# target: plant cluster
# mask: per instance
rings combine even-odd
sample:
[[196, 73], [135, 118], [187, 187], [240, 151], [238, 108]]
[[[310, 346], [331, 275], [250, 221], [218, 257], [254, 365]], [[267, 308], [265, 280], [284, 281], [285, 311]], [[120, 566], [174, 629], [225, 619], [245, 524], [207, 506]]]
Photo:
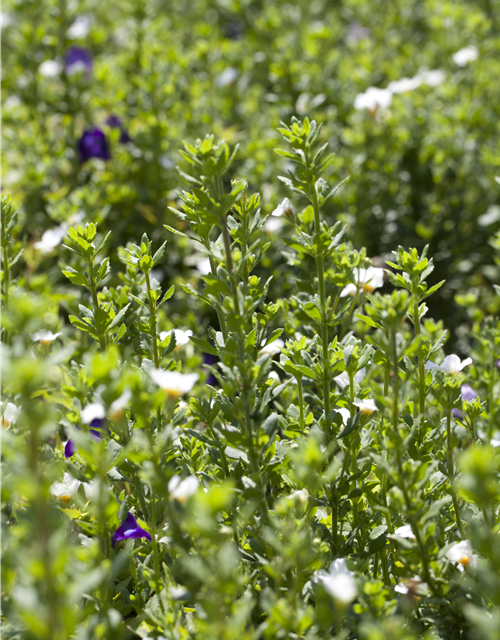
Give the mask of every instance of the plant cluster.
[[[186, 184], [171, 207], [172, 223], [117, 248], [118, 264], [109, 259], [113, 237], [94, 222], [68, 225], [57, 257], [66, 285], [46, 279], [33, 286], [28, 244], [10, 197], [1, 199], [3, 396], [2, 401], [2, 638], [32, 640], [152, 638], [156, 640], [273, 639], [341, 640], [498, 638], [500, 623], [500, 541], [498, 535], [500, 491], [500, 323], [496, 317], [475, 317], [470, 326], [471, 355], [464, 359], [450, 352], [446, 327], [429, 316], [445, 285], [428, 282], [435, 269], [430, 248], [398, 248], [382, 268], [372, 265], [365, 249], [355, 247], [342, 220], [330, 224], [328, 215], [345, 185], [331, 180], [335, 160], [316, 120], [294, 118], [279, 127], [286, 198], [268, 214], [244, 177], [232, 178], [238, 150], [212, 135], [184, 144], [181, 174]], [[205, 260], [204, 276], [193, 279], [169, 276], [169, 254], [180, 243]], [[289, 284], [280, 293], [264, 266], [271, 254]], [[276, 221], [281, 222], [281, 253], [267, 230]], [[176, 297], [186, 298], [185, 316], [181, 316]], [[500, 263], [498, 235], [490, 243]]]

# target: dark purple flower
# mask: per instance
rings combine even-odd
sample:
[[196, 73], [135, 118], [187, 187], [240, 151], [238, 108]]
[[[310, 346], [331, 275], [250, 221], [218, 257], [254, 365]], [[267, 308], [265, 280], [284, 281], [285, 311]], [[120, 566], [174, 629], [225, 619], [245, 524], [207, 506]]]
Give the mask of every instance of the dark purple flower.
[[[216, 356], [209, 354], [203, 354], [204, 362], [204, 366], [206, 365], [210, 366], [214, 365], [218, 362], [218, 358]], [[209, 375], [205, 382], [207, 384], [211, 386], [218, 386], [217, 380], [214, 374], [209, 370]]]
[[69, 48], [66, 53], [65, 60], [65, 69], [67, 75], [71, 75], [80, 71], [84, 71], [87, 75], [91, 72], [93, 64], [91, 53], [86, 48], [75, 46]]
[[463, 420], [463, 416], [462, 412], [458, 409], [457, 408], [453, 408], [451, 412], [452, 416], [458, 419]]
[[105, 160], [111, 159], [108, 151], [107, 142], [103, 132], [99, 129], [95, 128], [93, 129], [89, 129], [84, 132], [78, 143], [78, 147], [80, 154], [82, 164], [91, 158], [99, 158]]
[[105, 419], [95, 418], [90, 422], [89, 429], [89, 433], [94, 440], [99, 441], [101, 440], [103, 435], [102, 430], [102, 426]]
[[111, 540], [113, 547], [118, 541], [130, 539], [136, 539], [145, 537], [151, 541], [151, 535], [140, 527], [132, 514], [128, 512], [126, 519], [113, 534]]
[[69, 458], [73, 456], [74, 455], [76, 451], [76, 447], [74, 443], [70, 438], [66, 443], [65, 448], [65, 458]]
[[106, 119], [105, 124], [112, 128], [120, 128], [121, 132], [119, 141], [122, 143], [126, 143], [130, 141], [130, 137], [123, 127], [121, 120], [117, 115], [111, 115]]

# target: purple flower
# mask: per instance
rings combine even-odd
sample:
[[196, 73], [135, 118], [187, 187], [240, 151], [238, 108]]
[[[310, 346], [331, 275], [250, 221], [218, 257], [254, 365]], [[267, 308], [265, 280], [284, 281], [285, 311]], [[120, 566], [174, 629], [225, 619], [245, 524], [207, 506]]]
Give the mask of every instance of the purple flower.
[[143, 538], [144, 537], [151, 540], [151, 535], [140, 527], [132, 514], [128, 512], [126, 519], [113, 534], [111, 540], [113, 547], [119, 541], [123, 540]]
[[500, 368], [500, 359], [499, 359], [495, 361], [495, 366], [498, 368]]
[[122, 143], [126, 143], [130, 141], [130, 137], [123, 127], [121, 119], [115, 115], [111, 115], [106, 119], [105, 124], [111, 128], [120, 128], [121, 132], [119, 141]]
[[91, 158], [99, 158], [105, 160], [111, 159], [108, 151], [107, 142], [103, 132], [99, 129], [95, 128], [93, 129], [89, 129], [84, 132], [78, 143], [78, 147], [80, 154], [82, 164]]
[[[477, 395], [473, 388], [468, 384], [461, 384], [461, 398], [467, 401], [470, 401], [477, 397]], [[463, 420], [463, 415], [461, 411], [457, 408], [453, 408], [451, 414], [456, 418]]]
[[65, 60], [65, 69], [67, 75], [71, 75], [80, 71], [84, 71], [86, 75], [90, 74], [93, 65], [92, 56], [90, 52], [86, 48], [75, 46], [69, 48], [66, 53]]
[[[210, 354], [203, 354], [204, 364], [203, 366], [207, 365], [210, 366], [216, 365], [218, 361], [217, 357]], [[209, 375], [204, 383], [211, 386], [218, 386], [217, 380], [214, 374], [209, 370]]]
[[65, 451], [65, 458], [69, 458], [73, 456], [74, 455], [76, 451], [76, 447], [74, 443], [70, 438], [66, 443], [64, 453]]

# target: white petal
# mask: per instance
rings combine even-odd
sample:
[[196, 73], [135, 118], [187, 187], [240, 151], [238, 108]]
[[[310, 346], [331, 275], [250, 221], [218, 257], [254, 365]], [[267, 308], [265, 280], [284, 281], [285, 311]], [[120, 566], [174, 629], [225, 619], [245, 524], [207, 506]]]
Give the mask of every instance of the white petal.
[[89, 424], [92, 420], [97, 419], [101, 419], [105, 418], [106, 413], [103, 405], [99, 403], [91, 403], [85, 407], [81, 413], [81, 419], [84, 424]]

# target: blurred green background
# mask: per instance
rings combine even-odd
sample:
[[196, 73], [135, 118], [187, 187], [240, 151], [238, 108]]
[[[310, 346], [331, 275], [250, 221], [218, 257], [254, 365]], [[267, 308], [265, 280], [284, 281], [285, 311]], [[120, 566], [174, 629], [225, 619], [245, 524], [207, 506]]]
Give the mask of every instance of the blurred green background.
[[[113, 4], [87, 0], [5, 1], [2, 6], [3, 120], [3, 188], [20, 207], [23, 230], [28, 240], [26, 285], [37, 290], [62, 282], [54, 244], [36, 245], [46, 230], [63, 229], [66, 221], [99, 221], [101, 231], [112, 229], [112, 255], [129, 240], [138, 241], [145, 230], [156, 242], [168, 236], [162, 224], [180, 225], [167, 206], [175, 206], [176, 191], [186, 186], [174, 167], [183, 161], [177, 151], [183, 142], [212, 132], [241, 147], [232, 177], [245, 176], [254, 190], [261, 192], [265, 211], [273, 210], [286, 193], [277, 176], [286, 174], [286, 164], [273, 150], [282, 143], [275, 127], [295, 115], [324, 122], [324, 137], [337, 156], [331, 171], [340, 180], [351, 174], [351, 180], [327, 212], [332, 222], [339, 217], [349, 225], [349, 238], [380, 265], [398, 245], [422, 247], [429, 242], [436, 266], [432, 284], [446, 277], [448, 283], [429, 311], [450, 329], [455, 348], [464, 353], [468, 348], [468, 321], [499, 310], [491, 287], [500, 277], [488, 240], [500, 227], [500, 201], [495, 176], [499, 174], [500, 48], [498, 0], [371, 0], [268, 2], [255, 0], [125, 1]], [[173, 236], [163, 266], [165, 282], [193, 277], [193, 248]], [[111, 158], [82, 160], [77, 144], [85, 130], [97, 128], [105, 134]], [[274, 288], [286, 292], [291, 280], [277, 244], [263, 268], [275, 272]], [[88, 62], [69, 64], [75, 47], [84, 50]], [[185, 313], [183, 297], [177, 297], [177, 313]], [[120, 126], [105, 124], [111, 115], [120, 118]]]

